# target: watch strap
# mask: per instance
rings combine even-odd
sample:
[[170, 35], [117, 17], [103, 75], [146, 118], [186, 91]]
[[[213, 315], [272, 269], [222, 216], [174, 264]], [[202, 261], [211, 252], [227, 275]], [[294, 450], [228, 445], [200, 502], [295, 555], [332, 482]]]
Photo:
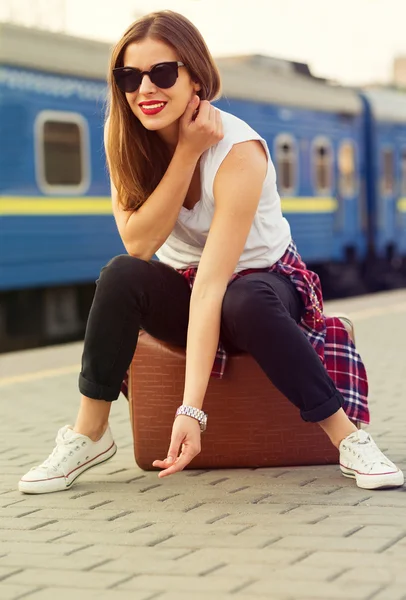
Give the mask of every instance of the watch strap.
[[183, 415], [191, 417], [195, 419], [199, 422], [201, 430], [202, 431], [206, 430], [207, 420], [207, 414], [203, 411], [195, 407], [185, 405], [181, 405], [176, 411], [175, 418], [180, 415]]

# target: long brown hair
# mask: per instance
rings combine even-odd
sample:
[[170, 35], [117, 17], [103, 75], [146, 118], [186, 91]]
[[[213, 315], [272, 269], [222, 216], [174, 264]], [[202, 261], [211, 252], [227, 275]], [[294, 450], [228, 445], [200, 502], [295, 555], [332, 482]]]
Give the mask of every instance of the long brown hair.
[[199, 31], [186, 17], [172, 11], [165, 10], [149, 14], [134, 22], [127, 30], [112, 52], [108, 77], [109, 89], [107, 152], [110, 175], [117, 190], [120, 204], [127, 210], [135, 210], [140, 207], [159, 184], [170, 162], [169, 149], [156, 132], [147, 130], [133, 114], [124, 94], [117, 86], [112, 75], [112, 68], [123, 66], [124, 53], [129, 44], [151, 38], [165, 43], [175, 49], [179, 60], [185, 64], [193, 81], [202, 85], [198, 94], [202, 100], [214, 100], [220, 91], [220, 76], [212, 57]]

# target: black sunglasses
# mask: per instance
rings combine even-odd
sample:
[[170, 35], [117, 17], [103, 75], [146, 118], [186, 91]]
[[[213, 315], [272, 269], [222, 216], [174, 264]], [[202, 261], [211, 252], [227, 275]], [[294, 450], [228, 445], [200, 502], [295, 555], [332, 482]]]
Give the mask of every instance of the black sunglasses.
[[150, 71], [144, 71], [131, 67], [119, 67], [113, 69], [113, 73], [116, 83], [120, 90], [127, 93], [135, 92], [140, 86], [143, 79], [144, 75], [148, 75], [152, 83], [158, 87], [164, 89], [172, 87], [177, 80], [179, 67], [185, 66], [183, 62], [177, 61], [171, 62], [164, 62], [154, 65]]

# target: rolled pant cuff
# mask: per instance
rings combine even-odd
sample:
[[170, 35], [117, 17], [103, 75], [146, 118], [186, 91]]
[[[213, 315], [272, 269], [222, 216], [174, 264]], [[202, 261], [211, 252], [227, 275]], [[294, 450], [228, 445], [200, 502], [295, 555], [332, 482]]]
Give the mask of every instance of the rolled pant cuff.
[[120, 393], [121, 384], [119, 388], [103, 385], [97, 384], [88, 380], [80, 372], [79, 379], [79, 390], [83, 395], [93, 399], [98, 399], [108, 401], [113, 401], [117, 399]]
[[321, 405], [308, 411], [301, 411], [301, 416], [304, 421], [316, 423], [328, 418], [337, 412], [342, 406], [342, 396], [340, 392], [336, 391], [333, 396]]

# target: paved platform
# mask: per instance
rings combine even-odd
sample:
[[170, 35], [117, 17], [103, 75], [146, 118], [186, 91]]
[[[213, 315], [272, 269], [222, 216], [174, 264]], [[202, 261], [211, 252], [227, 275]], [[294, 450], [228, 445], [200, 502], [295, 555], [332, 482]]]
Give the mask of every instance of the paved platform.
[[[406, 487], [392, 491], [365, 491], [341, 475], [337, 466], [217, 471], [189, 471], [161, 481], [155, 473], [143, 473], [134, 463], [127, 403], [123, 398], [112, 410], [111, 425], [120, 450], [112, 460], [83, 475], [70, 491], [40, 496], [24, 496], [15, 489], [20, 475], [51, 453], [58, 427], [73, 421], [78, 405], [77, 376], [82, 344], [0, 355], [0, 393], [2, 413], [0, 424], [0, 600], [64, 600], [69, 598], [109, 600], [221, 600], [226, 599], [252, 600], [262, 598], [274, 600], [406, 600]], [[406, 471], [406, 290], [327, 304], [328, 312], [338, 308], [354, 318], [358, 347], [370, 372], [372, 422], [369, 430], [386, 453]]]

